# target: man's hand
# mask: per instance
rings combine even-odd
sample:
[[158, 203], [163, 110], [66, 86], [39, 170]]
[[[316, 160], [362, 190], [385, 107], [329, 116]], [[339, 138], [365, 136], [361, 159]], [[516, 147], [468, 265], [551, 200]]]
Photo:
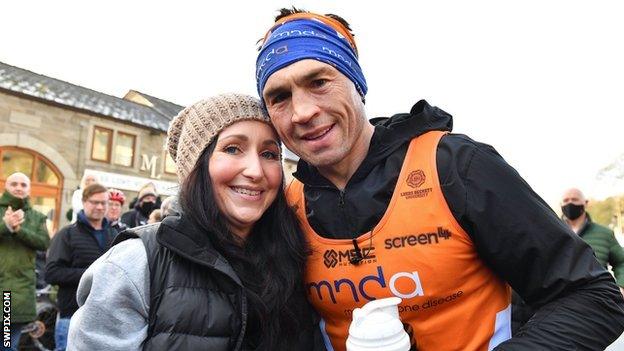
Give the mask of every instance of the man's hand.
[[3, 220], [11, 232], [19, 231], [21, 224], [25, 221], [24, 214], [23, 210], [20, 209], [16, 211], [12, 210], [10, 205], [7, 209], [3, 218]]
[[624, 297], [624, 287], [619, 287], [620, 289], [620, 291]]

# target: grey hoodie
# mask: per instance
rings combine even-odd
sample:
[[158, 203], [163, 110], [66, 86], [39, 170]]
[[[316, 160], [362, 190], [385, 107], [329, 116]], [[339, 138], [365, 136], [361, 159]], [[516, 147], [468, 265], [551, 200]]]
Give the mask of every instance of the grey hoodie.
[[148, 324], [150, 287], [148, 262], [145, 247], [140, 239], [130, 239], [116, 245], [93, 263], [86, 271], [80, 281], [77, 292], [77, 300], [79, 308], [71, 319], [68, 340], [67, 350], [105, 350], [109, 351], [118, 350], [129, 351], [142, 350], [144, 342], [147, 336]]

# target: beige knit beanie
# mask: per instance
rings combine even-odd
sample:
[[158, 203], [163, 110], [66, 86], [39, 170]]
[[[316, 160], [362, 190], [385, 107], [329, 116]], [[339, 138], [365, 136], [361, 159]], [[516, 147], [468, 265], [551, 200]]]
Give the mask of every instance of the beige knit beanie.
[[182, 182], [194, 167], [199, 157], [203, 151], [223, 129], [236, 122], [244, 120], [256, 120], [270, 123], [270, 120], [260, 101], [253, 97], [247, 95], [232, 93], [228, 93], [202, 100], [184, 109], [171, 121], [168, 132], [167, 141], [168, 152], [175, 162], [179, 180]]

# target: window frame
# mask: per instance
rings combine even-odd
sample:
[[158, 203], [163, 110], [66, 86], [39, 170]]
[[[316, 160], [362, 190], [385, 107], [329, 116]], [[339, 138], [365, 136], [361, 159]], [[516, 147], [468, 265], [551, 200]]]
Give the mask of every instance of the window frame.
[[165, 148], [163, 158], [163, 172], [164, 174], [177, 176], [177, 169], [173, 172], [169, 172], [167, 169], [167, 157], [170, 157], [174, 163], [174, 167], [175, 166], [175, 162], [169, 153]]
[[[114, 131], [115, 130], [107, 128], [93, 125], [93, 128], [91, 148], [90, 156], [90, 160], [98, 162], [106, 163], [110, 164], [112, 160], [111, 160], [114, 132]], [[96, 137], [95, 138], [97, 129], [98, 130], [108, 131], [110, 134], [107, 145], [107, 159], [105, 160], [97, 159], [93, 157], [94, 146]]]

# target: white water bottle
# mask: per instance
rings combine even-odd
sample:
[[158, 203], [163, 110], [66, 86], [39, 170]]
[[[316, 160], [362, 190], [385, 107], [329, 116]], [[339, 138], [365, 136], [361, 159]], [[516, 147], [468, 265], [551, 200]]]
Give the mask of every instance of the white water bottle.
[[398, 306], [402, 300], [397, 297], [393, 297], [371, 301], [361, 308], [357, 308], [352, 312], [353, 319], [349, 329], [349, 336], [346, 343], [347, 351], [409, 351], [411, 346], [410, 338], [404, 329], [398, 313]]

